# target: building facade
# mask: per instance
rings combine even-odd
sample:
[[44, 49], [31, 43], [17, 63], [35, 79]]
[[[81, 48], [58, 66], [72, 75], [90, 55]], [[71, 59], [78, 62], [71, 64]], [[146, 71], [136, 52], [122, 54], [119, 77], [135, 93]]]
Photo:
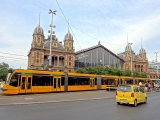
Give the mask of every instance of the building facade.
[[151, 79], [155, 79], [159, 78], [160, 72], [160, 62], [152, 61], [150, 61], [149, 64], [149, 76]]
[[[160, 62], [150, 61], [149, 64], [149, 68], [153, 69], [160, 69]], [[157, 68], [157, 67], [158, 67], [159, 68]]]
[[141, 72], [148, 74], [148, 61], [145, 49], [141, 46], [141, 48], [139, 52], [139, 54], [134, 54], [136, 53], [132, 50], [131, 46], [132, 45], [128, 43], [126, 47], [124, 52], [117, 55], [125, 61], [124, 66], [124, 70], [131, 70]]
[[119, 70], [123, 70], [123, 68], [124, 60], [120, 58], [115, 54], [106, 48], [102, 45], [101, 45], [99, 41], [98, 45], [85, 49], [78, 51], [75, 53], [75, 69], [80, 68], [87, 67], [92, 66], [90, 67], [101, 66], [106, 66], [121, 69]]
[[64, 38], [64, 44], [61, 44], [63, 43], [57, 40], [56, 35], [52, 35], [51, 50], [51, 58], [52, 56], [51, 66], [49, 65], [50, 53], [50, 35], [46, 40], [45, 38], [43, 30], [39, 24], [34, 30], [33, 34], [33, 38], [28, 56], [28, 69], [49, 69], [55, 71], [59, 71], [74, 72], [74, 71], [75, 51], [73, 45], [73, 41], [74, 43], [73, 37], [68, 28], [68, 31]]

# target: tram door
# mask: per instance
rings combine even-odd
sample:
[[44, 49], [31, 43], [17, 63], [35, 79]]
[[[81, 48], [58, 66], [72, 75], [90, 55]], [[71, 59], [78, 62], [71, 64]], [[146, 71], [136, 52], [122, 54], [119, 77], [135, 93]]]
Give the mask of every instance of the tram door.
[[94, 78], [90, 78], [90, 88], [93, 89], [95, 85], [95, 79]]
[[53, 91], [61, 91], [61, 76], [54, 76], [53, 81]]
[[20, 93], [27, 93], [31, 92], [32, 82], [32, 76], [27, 76], [23, 75], [21, 76], [20, 87]]

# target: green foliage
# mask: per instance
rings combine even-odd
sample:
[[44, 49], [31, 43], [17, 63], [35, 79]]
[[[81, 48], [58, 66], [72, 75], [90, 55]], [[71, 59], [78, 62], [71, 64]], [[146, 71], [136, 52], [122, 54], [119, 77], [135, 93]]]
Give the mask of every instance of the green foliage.
[[7, 73], [8, 73], [9, 65], [3, 62], [4, 63], [0, 63], [0, 79], [5, 80]]
[[86, 73], [86, 70], [82, 68], [78, 68], [76, 71], [76, 73]]
[[132, 75], [130, 70], [122, 71], [119, 70], [119, 69], [106, 66], [97, 66], [95, 67], [82, 68], [78, 68], [76, 71], [76, 73], [80, 73], [95, 74], [108, 75], [123, 76], [130, 76], [134, 75], [136, 77], [147, 78], [147, 75], [144, 73], [140, 73], [136, 71], [135, 72], [134, 70]]
[[124, 71], [122, 72], [122, 76], [131, 76], [131, 71], [129, 70]]

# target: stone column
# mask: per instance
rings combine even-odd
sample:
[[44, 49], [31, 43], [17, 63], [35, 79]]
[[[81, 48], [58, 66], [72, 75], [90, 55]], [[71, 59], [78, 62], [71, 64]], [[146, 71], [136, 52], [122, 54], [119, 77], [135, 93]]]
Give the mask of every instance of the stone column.
[[57, 66], [59, 66], [59, 61], [60, 57], [58, 55], [57, 57]]

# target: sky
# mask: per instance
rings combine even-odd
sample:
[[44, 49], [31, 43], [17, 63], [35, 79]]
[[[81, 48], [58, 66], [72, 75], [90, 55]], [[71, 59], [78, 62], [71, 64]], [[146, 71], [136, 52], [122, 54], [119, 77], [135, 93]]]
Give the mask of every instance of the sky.
[[53, 18], [53, 24], [57, 27], [53, 29], [58, 40], [63, 42], [65, 34], [68, 32], [68, 25], [67, 21], [69, 21], [70, 29], [71, 34], [73, 35], [75, 52], [77, 51], [91, 47], [97, 45], [99, 41], [104, 46], [113, 52], [113, 53], [118, 54], [125, 51], [125, 48], [127, 44], [127, 35], [128, 37], [128, 42], [132, 43], [132, 50], [138, 55], [142, 45], [142, 47], [146, 50], [148, 60], [152, 61], [156, 59], [156, 55], [155, 52], [158, 52], [157, 56], [157, 60], [160, 61], [160, 7], [160, 0], [97, 0], [32, 0], [0, 0], [0, 63], [6, 62], [11, 67], [15, 69], [20, 68], [27, 69], [28, 61], [28, 54], [30, 50], [33, 38], [32, 37], [34, 29], [38, 26], [39, 22], [44, 31], [45, 38], [49, 37], [48, 30], [50, 30], [51, 18], [51, 14], [48, 15], [49, 9], [57, 11]]

